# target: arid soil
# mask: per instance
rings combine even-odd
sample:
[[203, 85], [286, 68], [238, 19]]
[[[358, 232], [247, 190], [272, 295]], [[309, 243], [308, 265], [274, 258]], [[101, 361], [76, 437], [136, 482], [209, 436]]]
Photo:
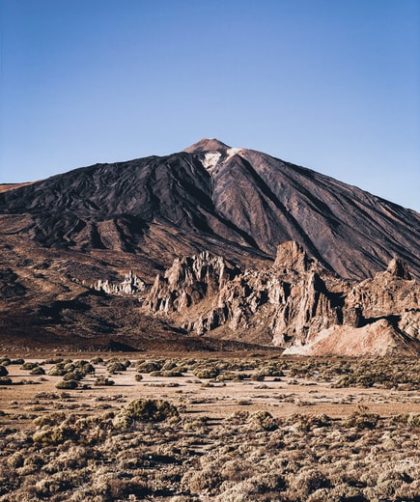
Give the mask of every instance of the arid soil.
[[101, 357], [66, 355], [19, 359], [17, 354], [0, 359], [0, 501], [48, 500], [95, 501], [129, 500], [220, 501], [404, 501], [420, 500], [420, 361], [416, 358], [287, 358], [275, 355], [209, 354], [121, 354], [116, 357], [107, 353]]

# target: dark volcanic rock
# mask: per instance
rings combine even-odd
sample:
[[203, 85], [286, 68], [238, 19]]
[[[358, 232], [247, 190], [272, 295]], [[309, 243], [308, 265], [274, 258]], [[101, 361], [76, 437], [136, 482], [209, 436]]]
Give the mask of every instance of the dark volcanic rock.
[[5, 299], [11, 299], [9, 298], [24, 296], [26, 289], [19, 281], [18, 277], [12, 270], [8, 269], [0, 270], [0, 298]]
[[154, 262], [157, 268], [168, 265], [176, 256], [191, 255], [206, 250], [243, 264], [252, 259], [274, 258], [278, 243], [292, 240], [298, 242], [310, 257], [317, 259], [322, 266], [344, 277], [365, 278], [384, 268], [394, 255], [403, 258], [416, 278], [420, 276], [420, 216], [414, 211], [406, 209], [356, 188], [315, 172], [252, 150], [232, 148], [214, 139], [203, 140], [182, 152], [164, 157], [151, 157], [113, 164], [98, 164], [0, 193], [0, 235], [3, 240], [11, 234], [28, 238], [44, 246], [82, 250], [110, 250], [139, 254]]

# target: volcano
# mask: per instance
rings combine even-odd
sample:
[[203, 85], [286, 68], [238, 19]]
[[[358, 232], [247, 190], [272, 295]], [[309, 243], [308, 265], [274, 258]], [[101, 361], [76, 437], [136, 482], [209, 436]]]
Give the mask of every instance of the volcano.
[[[371, 279], [386, 268], [393, 258], [401, 261], [414, 281], [420, 277], [420, 214], [314, 171], [250, 149], [231, 147], [216, 139], [204, 139], [182, 151], [165, 156], [153, 156], [122, 162], [84, 167], [37, 182], [1, 186], [0, 193], [0, 295], [5, 307], [0, 322], [14, 332], [29, 331], [28, 325], [45, 337], [78, 320], [78, 329], [85, 334], [101, 331], [106, 334], [132, 331], [133, 324], [141, 325], [143, 317], [135, 317], [135, 307], [129, 317], [125, 314], [127, 307], [121, 298], [116, 310], [102, 318], [97, 312], [105, 313], [103, 297], [92, 297], [90, 286], [97, 281], [119, 281], [131, 269], [146, 289], [151, 286], [156, 275], [169, 268], [174, 260], [207, 252], [212, 256], [222, 256], [233, 268], [266, 271], [272, 266], [279, 244], [293, 242], [332, 277], [355, 282]], [[158, 331], [163, 333], [168, 328], [160, 324]]]

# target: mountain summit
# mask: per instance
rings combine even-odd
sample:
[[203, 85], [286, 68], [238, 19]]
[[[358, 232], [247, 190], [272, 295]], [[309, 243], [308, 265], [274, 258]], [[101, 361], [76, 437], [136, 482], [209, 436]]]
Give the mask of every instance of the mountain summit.
[[243, 148], [232, 148], [217, 139], [203, 139], [181, 152], [162, 157], [155, 156], [118, 163], [93, 165], [0, 193], [0, 237], [6, 243], [12, 236], [42, 247], [77, 251], [90, 256], [100, 251], [111, 251], [116, 256], [137, 256], [151, 274], [167, 266], [178, 256], [185, 256], [206, 250], [230, 259], [237, 264], [252, 264], [259, 266], [274, 258], [278, 244], [288, 241], [296, 241], [311, 258], [315, 259], [326, 269], [344, 278], [365, 279], [384, 269], [394, 256], [404, 260], [414, 277], [420, 277], [420, 215], [340, 181], [260, 152]]
[[216, 138], [203, 138], [203, 139], [184, 149], [184, 151], [189, 153], [212, 152], [224, 152], [231, 147], [222, 142]]

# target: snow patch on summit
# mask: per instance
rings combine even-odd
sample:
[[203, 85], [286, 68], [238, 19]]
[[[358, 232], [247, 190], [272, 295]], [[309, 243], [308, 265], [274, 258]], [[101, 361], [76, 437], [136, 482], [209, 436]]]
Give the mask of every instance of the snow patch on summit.
[[203, 166], [207, 169], [210, 169], [215, 167], [220, 159], [222, 153], [218, 152], [211, 152], [209, 153], [205, 153], [204, 158], [202, 162]]
[[243, 148], [239, 148], [235, 147], [233, 148], [229, 148], [227, 151], [227, 156], [226, 160], [230, 159], [232, 157], [237, 154], [241, 153], [242, 149]]

